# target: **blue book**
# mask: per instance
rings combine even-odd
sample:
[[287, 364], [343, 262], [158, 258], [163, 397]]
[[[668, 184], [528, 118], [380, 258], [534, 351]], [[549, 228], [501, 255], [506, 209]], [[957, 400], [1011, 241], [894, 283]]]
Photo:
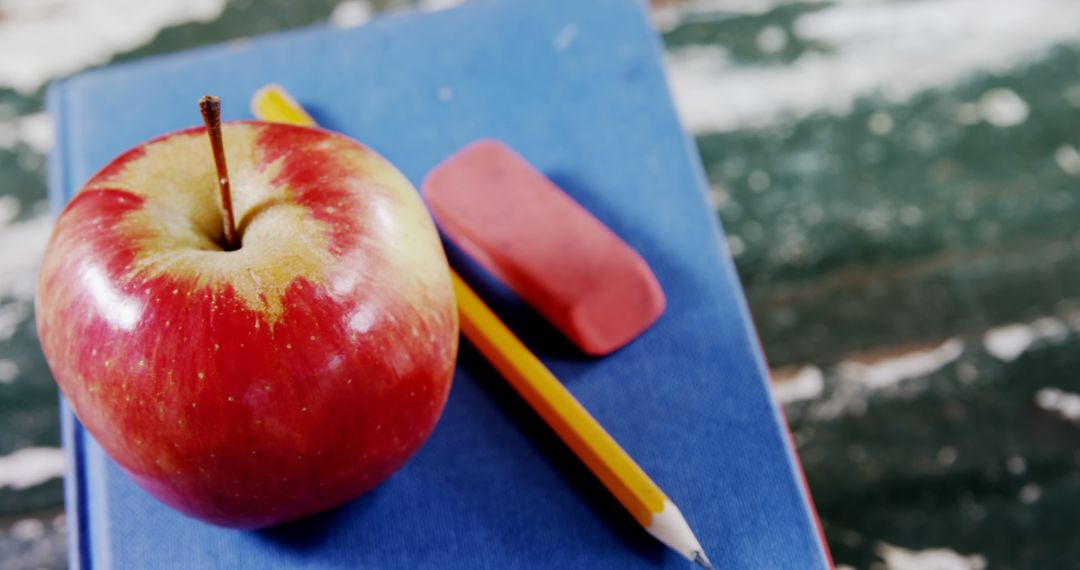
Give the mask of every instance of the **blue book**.
[[[284, 85], [322, 125], [358, 138], [396, 164], [415, 185], [447, 155], [480, 138], [497, 138], [512, 146], [640, 252], [655, 272], [667, 295], [667, 312], [643, 336], [607, 358], [584, 358], [504, 288], [451, 250], [452, 259], [495, 309], [680, 507], [718, 568], [823, 568], [829, 562], [782, 415], [770, 395], [768, 373], [722, 233], [705, 197], [705, 181], [694, 145], [680, 127], [665, 83], [661, 46], [642, 3], [626, 0], [476, 0], [453, 11], [393, 15], [355, 29], [313, 28], [92, 71], [55, 84], [48, 99], [60, 133], [49, 176], [52, 205], [58, 210], [89, 177], [118, 153], [157, 135], [201, 123], [194, 102], [206, 93], [222, 96], [226, 119], [250, 118], [247, 104], [256, 89], [271, 81]], [[367, 495], [330, 512], [264, 531], [222, 529], [186, 517], [155, 501], [112, 463], [66, 407], [63, 411], [65, 445], [72, 463], [67, 485], [72, 567], [81, 568], [531, 568], [688, 568], [690, 563], [649, 537], [469, 344], [463, 343], [449, 403], [431, 439], [405, 467]]]

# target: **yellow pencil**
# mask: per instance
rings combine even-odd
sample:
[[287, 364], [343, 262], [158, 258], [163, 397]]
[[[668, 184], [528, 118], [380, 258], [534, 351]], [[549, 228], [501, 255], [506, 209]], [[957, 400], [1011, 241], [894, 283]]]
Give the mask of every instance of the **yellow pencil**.
[[[643, 527], [658, 540], [704, 568], [713, 568], [702, 547], [678, 508], [534, 354], [525, 346], [462, 279], [456, 272], [451, 271], [463, 334], [485, 357], [615, 496]], [[256, 92], [251, 104], [254, 115], [261, 120], [315, 126], [315, 121], [278, 85], [269, 85]]]

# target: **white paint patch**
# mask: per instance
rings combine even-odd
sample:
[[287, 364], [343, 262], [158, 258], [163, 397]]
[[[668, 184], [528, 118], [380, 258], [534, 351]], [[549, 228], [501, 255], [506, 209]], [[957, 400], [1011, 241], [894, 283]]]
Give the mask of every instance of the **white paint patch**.
[[1067, 420], [1075, 422], [1080, 422], [1080, 394], [1071, 393], [1052, 387], [1048, 387], [1039, 390], [1035, 396], [1035, 404], [1042, 409], [1055, 413]]
[[53, 125], [51, 119], [47, 114], [42, 112], [9, 119], [0, 120], [0, 149], [13, 149], [21, 141], [40, 154], [45, 154], [51, 149], [53, 141]]
[[[980, 71], [1000, 73], [1041, 59], [1054, 45], [1080, 43], [1080, 3], [1063, 0], [952, 0], [893, 2], [867, 0], [837, 3], [797, 19], [794, 31], [799, 38], [828, 45], [828, 53], [809, 52], [787, 65], [744, 65], [732, 60], [724, 48], [696, 46], [674, 50], [668, 57], [670, 80], [685, 126], [694, 132], [719, 132], [766, 127], [788, 119], [797, 119], [819, 112], [846, 114], [858, 98], [877, 94], [899, 103], [922, 91], [952, 86]], [[1015, 100], [1004, 103], [999, 98], [988, 113], [995, 120], [1016, 121], [1021, 114], [1026, 118], [1026, 103], [1022, 113]]]
[[978, 105], [980, 116], [988, 123], [996, 127], [1009, 127], [1024, 123], [1029, 113], [1029, 105], [1013, 91], [1005, 88], [995, 88], [984, 93], [980, 98]]
[[1062, 317], [1063, 319], [1073, 331], [1080, 332], [1080, 310], [1073, 310], [1065, 313]]
[[958, 456], [957, 450], [953, 447], [949, 446], [945, 446], [940, 448], [937, 454], [937, 460], [940, 465], [944, 467], [949, 467], [954, 464]]
[[894, 385], [904, 380], [926, 376], [953, 362], [963, 353], [964, 343], [959, 339], [953, 338], [932, 349], [911, 352], [892, 358], [884, 359], [871, 363], [864, 363], [853, 361], [843, 361], [838, 366], [838, 371], [842, 377], [874, 389], [880, 389]]
[[0, 359], [0, 384], [9, 384], [15, 381], [19, 373], [19, 369], [15, 361], [8, 359]]
[[1042, 490], [1040, 486], [1033, 483], [1029, 483], [1021, 488], [1019, 495], [1021, 502], [1027, 505], [1029, 505], [1037, 501], [1041, 498]]
[[747, 15], [762, 14], [772, 10], [783, 4], [795, 3], [799, 0], [686, 0], [681, 3], [684, 13], [691, 14], [723, 13], [739, 15]]
[[66, 467], [66, 462], [63, 451], [58, 448], [46, 448], [38, 447], [20, 449], [9, 455], [0, 457], [0, 488], [11, 487], [16, 490], [26, 489], [63, 475]]
[[865, 413], [870, 397], [878, 391], [893, 388], [903, 381], [926, 376], [957, 360], [964, 351], [964, 342], [957, 338], [952, 338], [932, 348], [910, 351], [896, 356], [868, 361], [847, 360], [838, 364], [835, 369], [836, 380], [825, 398], [814, 401], [807, 414], [815, 420], [830, 420], [846, 414], [860, 415]]
[[957, 365], [957, 377], [959, 381], [965, 384], [970, 384], [978, 379], [979, 371], [975, 365], [969, 362], [963, 362]]
[[45, 532], [45, 527], [43, 522], [37, 519], [23, 519], [16, 522], [10, 529], [11, 536], [17, 540], [24, 541], [32, 541], [37, 540], [43, 537]]
[[1005, 465], [1010, 474], [1016, 475], [1018, 476], [1024, 474], [1027, 470], [1027, 462], [1022, 456], [1014, 455], [1007, 458]]
[[1063, 172], [1071, 176], [1080, 176], [1080, 152], [1074, 146], [1068, 145], [1062, 145], [1056, 149], [1054, 156], [1056, 163]]
[[1034, 341], [1034, 335], [1027, 325], [1009, 325], [992, 329], [985, 333], [983, 343], [986, 350], [997, 359], [1005, 361], [1013, 361], [1023, 353]]
[[767, 54], [775, 54], [787, 47], [789, 40], [787, 33], [784, 29], [778, 26], [771, 25], [763, 28], [755, 38], [755, 42], [759, 50]]
[[42, 112], [23, 116], [18, 121], [18, 138], [39, 153], [44, 154], [49, 152], [53, 146], [54, 134], [53, 122], [48, 114]]
[[886, 543], [879, 543], [875, 549], [875, 553], [882, 558], [888, 570], [984, 570], [987, 566], [987, 560], [985, 556], [978, 554], [964, 556], [952, 550], [943, 548], [917, 551], [890, 545]]
[[1002, 361], [1011, 362], [1015, 360], [1039, 340], [1048, 340], [1055, 343], [1062, 342], [1069, 334], [1068, 328], [1064, 322], [1055, 318], [1046, 317], [1024, 324], [1014, 324], [990, 329], [984, 334], [983, 345], [986, 351], [995, 358]]
[[36, 283], [38, 267], [53, 226], [52, 220], [46, 214], [23, 222], [7, 225], [0, 224], [0, 298], [13, 297], [17, 300], [28, 301], [32, 298]]
[[794, 402], [814, 399], [822, 394], [824, 387], [824, 375], [821, 369], [812, 365], [807, 365], [799, 369], [793, 376], [788, 379], [778, 381], [773, 384], [773, 392], [779, 403], [786, 405]]
[[350, 28], [359, 26], [369, 21], [372, 15], [372, 10], [370, 4], [364, 0], [347, 0], [340, 3], [331, 13], [330, 20], [333, 25], [342, 28]]
[[0, 342], [5, 341], [13, 337], [19, 326], [23, 321], [29, 317], [31, 311], [29, 304], [25, 302], [15, 301], [0, 306]]
[[1063, 94], [1066, 101], [1073, 107], [1080, 107], [1080, 85], [1073, 85], [1066, 88]]
[[0, 149], [13, 149], [19, 140], [19, 135], [17, 125], [14, 121], [8, 120], [0, 121]]
[[874, 113], [869, 117], [867, 126], [870, 132], [879, 136], [885, 136], [892, 132], [894, 125], [894, 121], [891, 115], [885, 112], [879, 111]]
[[107, 62], [116, 54], [132, 50], [151, 41], [162, 28], [191, 21], [211, 21], [221, 16], [226, 0], [99, 0], [92, 2], [73, 0], [4, 2], [4, 16], [0, 21], [0, 53], [19, 55], [0, 58], [0, 87], [11, 87], [23, 92], [34, 92], [51, 79], [72, 73], [87, 67]]
[[21, 208], [18, 198], [12, 195], [4, 195], [0, 197], [0, 228], [3, 228], [17, 216]]
[[668, 31], [683, 23], [722, 20], [737, 16], [762, 14], [771, 10], [784, 3], [789, 3], [782, 0], [671, 0], [666, 2], [660, 2], [658, 7], [654, 7], [653, 14], [654, 20], [659, 28], [664, 31]]
[[740, 257], [746, 250], [746, 244], [739, 236], [733, 235], [729, 235], [727, 238], [727, 244], [730, 254], [734, 257]]

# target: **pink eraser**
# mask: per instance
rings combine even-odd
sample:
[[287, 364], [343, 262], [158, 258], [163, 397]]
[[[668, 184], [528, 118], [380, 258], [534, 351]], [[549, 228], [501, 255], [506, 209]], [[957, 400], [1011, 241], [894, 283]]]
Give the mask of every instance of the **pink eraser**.
[[594, 355], [605, 355], [630, 342], [656, 321], [665, 308], [665, 297], [659, 284], [646, 262], [624, 241], [506, 145], [491, 139], [469, 145], [440, 164], [425, 179], [421, 188], [428, 205], [443, 232], [468, 255], [512, 289], [585, 352]]

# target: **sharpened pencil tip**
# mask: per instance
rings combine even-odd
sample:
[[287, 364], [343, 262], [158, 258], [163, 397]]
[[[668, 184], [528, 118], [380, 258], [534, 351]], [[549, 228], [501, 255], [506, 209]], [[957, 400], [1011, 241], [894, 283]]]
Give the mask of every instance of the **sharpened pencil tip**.
[[651, 523], [644, 529], [660, 541], [687, 559], [708, 570], [713, 570], [713, 566], [706, 555], [702, 546], [679, 509], [669, 499], [665, 498], [662, 511], [653, 513]]
[[693, 560], [697, 565], [706, 570], [715, 570], [711, 563], [703, 551], [695, 551], [693, 554]]

